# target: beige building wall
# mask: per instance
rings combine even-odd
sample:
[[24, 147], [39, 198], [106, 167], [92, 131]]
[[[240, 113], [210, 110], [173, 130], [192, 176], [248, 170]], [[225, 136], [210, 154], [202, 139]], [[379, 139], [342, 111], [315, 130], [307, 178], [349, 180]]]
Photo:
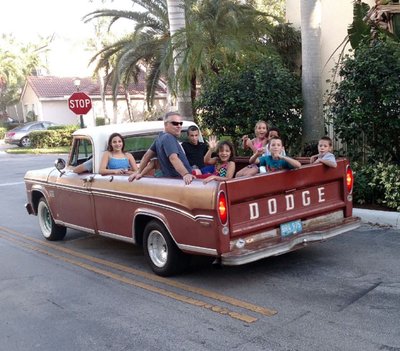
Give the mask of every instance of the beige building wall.
[[[352, 23], [353, 15], [353, 0], [316, 0], [320, 2], [321, 38], [321, 58], [322, 82], [323, 94], [330, 87], [326, 80], [332, 80], [332, 70], [335, 64], [338, 61], [339, 49], [331, 59], [330, 57], [344, 40], [347, 34], [347, 28]], [[301, 25], [300, 0], [286, 0], [286, 21], [292, 23], [296, 28], [300, 29]], [[375, 4], [375, 0], [362, 0], [371, 6]], [[348, 44], [347, 49], [351, 48]]]

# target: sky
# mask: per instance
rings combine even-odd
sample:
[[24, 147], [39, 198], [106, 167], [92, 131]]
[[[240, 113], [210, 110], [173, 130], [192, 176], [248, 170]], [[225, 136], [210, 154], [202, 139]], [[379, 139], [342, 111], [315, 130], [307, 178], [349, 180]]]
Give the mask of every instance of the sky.
[[[89, 23], [85, 24], [81, 19], [87, 14], [98, 9], [107, 8], [128, 10], [132, 8], [133, 0], [107, 0], [105, 4], [98, 0], [91, 2], [87, 0], [68, 0], [64, 1], [56, 0], [3, 0], [0, 19], [0, 34], [11, 33], [19, 40], [36, 42], [39, 37], [50, 37], [54, 34], [56, 39], [48, 62], [53, 75], [67, 76], [74, 75], [88, 75], [91, 71], [87, 67], [90, 54], [84, 51], [82, 43], [90, 37], [93, 30], [93, 24]], [[113, 29], [122, 33], [129, 23], [123, 21]]]

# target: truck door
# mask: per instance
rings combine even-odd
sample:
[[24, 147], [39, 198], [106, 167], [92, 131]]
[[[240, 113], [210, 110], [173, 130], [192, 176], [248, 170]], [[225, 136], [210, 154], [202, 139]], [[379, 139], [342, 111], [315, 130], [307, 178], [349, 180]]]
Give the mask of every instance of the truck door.
[[74, 173], [73, 169], [80, 164], [91, 159], [92, 155], [92, 144], [89, 139], [81, 138], [75, 138], [69, 161], [64, 173], [60, 174], [56, 169], [52, 174], [56, 177], [54, 181], [56, 185], [53, 196], [57, 197], [54, 216], [59, 221], [63, 222], [76, 229], [90, 232], [94, 232], [95, 226], [93, 212], [93, 205], [91, 193], [90, 194], [91, 180], [93, 176], [93, 170], [79, 174]]

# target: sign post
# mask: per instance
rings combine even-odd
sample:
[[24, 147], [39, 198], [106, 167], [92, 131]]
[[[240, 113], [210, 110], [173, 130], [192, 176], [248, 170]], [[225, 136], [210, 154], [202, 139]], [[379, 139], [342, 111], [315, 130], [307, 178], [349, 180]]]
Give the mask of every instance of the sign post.
[[68, 105], [70, 110], [77, 115], [80, 115], [80, 120], [81, 128], [84, 128], [83, 117], [83, 115], [87, 114], [91, 109], [92, 107], [92, 103], [91, 99], [88, 95], [83, 92], [78, 92], [73, 93], [69, 98], [68, 101]]

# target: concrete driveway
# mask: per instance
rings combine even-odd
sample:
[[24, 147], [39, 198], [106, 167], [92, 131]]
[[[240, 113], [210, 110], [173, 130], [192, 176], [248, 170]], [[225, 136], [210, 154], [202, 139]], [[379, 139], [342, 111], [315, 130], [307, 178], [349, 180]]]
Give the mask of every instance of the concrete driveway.
[[4, 142], [4, 139], [0, 139], [0, 152], [4, 152], [8, 149], [18, 147], [17, 145], [13, 145], [7, 144]]

